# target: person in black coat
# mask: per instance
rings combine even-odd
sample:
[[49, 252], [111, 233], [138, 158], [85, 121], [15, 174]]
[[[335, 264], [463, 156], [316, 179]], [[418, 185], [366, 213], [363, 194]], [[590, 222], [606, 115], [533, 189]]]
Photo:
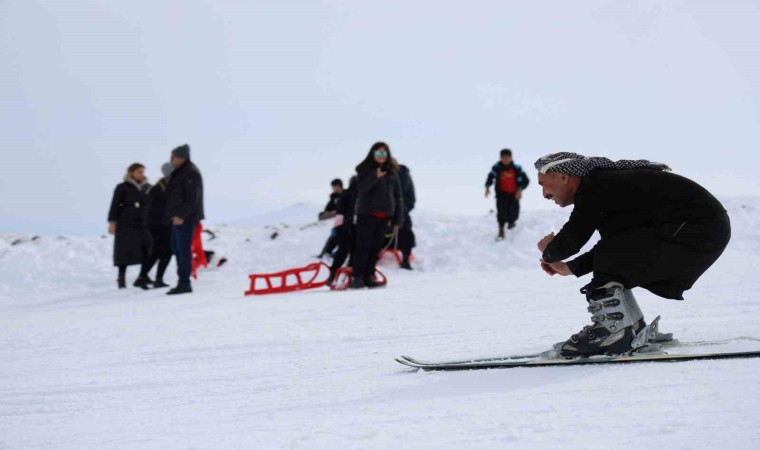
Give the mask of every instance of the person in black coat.
[[503, 240], [505, 236], [505, 223], [509, 229], [515, 228], [519, 216], [522, 191], [529, 185], [529, 180], [521, 166], [514, 163], [511, 149], [503, 149], [500, 153], [500, 161], [493, 166], [487, 177], [485, 196], [490, 197], [490, 187], [494, 184], [497, 209], [497, 220], [499, 227], [497, 240]]
[[[145, 167], [138, 162], [129, 166], [123, 182], [116, 186], [108, 215], [109, 233], [115, 236], [113, 257], [115, 266], [119, 268], [118, 277], [118, 285], [120, 289], [126, 288], [126, 271], [128, 266], [142, 264], [151, 257], [152, 240], [147, 228], [148, 201], [147, 192], [150, 186], [145, 175]], [[134, 286], [139, 285], [139, 277]]]
[[354, 219], [357, 189], [356, 184], [356, 176], [351, 176], [348, 188], [342, 192], [336, 205], [336, 221], [335, 232], [337, 244], [337, 249], [332, 262], [328, 284], [332, 283], [338, 270], [342, 267], [349, 255], [353, 253], [355, 232], [354, 227]]
[[[334, 218], [337, 213], [337, 205], [344, 191], [342, 179], [334, 179], [331, 183], [332, 192], [330, 196], [329, 200], [324, 209], [318, 216], [320, 221]], [[332, 255], [338, 244], [337, 235], [337, 229], [333, 228], [322, 250], [316, 258], [321, 258], [326, 254]]]
[[412, 250], [416, 245], [416, 237], [412, 228], [412, 221], [409, 213], [414, 209], [416, 201], [415, 187], [408, 167], [404, 165], [399, 165], [399, 175], [404, 211], [404, 216], [403, 223], [398, 234], [398, 246], [402, 253], [403, 257], [400, 267], [411, 271], [410, 258]]
[[[166, 217], [166, 193], [170, 179], [170, 175], [175, 170], [171, 163], [165, 163], [161, 168], [164, 177], [149, 189], [148, 194], [149, 203], [148, 214], [148, 228], [153, 241], [153, 249], [151, 258], [143, 266], [141, 271], [142, 287], [147, 290], [149, 283], [155, 288], [169, 287], [164, 281], [164, 275], [172, 258], [171, 237], [172, 226]], [[155, 281], [150, 280], [149, 273], [157, 262], [158, 265]]]
[[[646, 324], [630, 290], [640, 286], [656, 295], [669, 299], [683, 300], [683, 295], [720, 256], [728, 244], [731, 234], [730, 221], [725, 209], [717, 199], [694, 181], [668, 172], [668, 166], [643, 160], [613, 162], [606, 158], [586, 157], [572, 153], [558, 153], [545, 156], [536, 162], [544, 197], [562, 206], [575, 205], [569, 220], [555, 236], [552, 232], [537, 244], [542, 254], [541, 267], [549, 274], [582, 276], [592, 272], [592, 281], [583, 288], [596, 322], [572, 337], [562, 348], [563, 354], [570, 356], [603, 353], [617, 353], [630, 350], [631, 340]], [[578, 253], [596, 230], [602, 238], [592, 250], [567, 262], [563, 261]]]
[[175, 168], [166, 191], [166, 208], [165, 217], [172, 225], [172, 249], [177, 261], [179, 281], [177, 286], [169, 291], [168, 295], [182, 294], [192, 292], [190, 280], [192, 268], [192, 259], [191, 246], [195, 229], [204, 218], [203, 181], [200, 171], [190, 159], [190, 147], [186, 144], [174, 149], [171, 154], [171, 163]]
[[377, 287], [378, 283], [374, 279], [375, 268], [389, 222], [397, 229], [402, 225], [404, 212], [397, 166], [393, 161], [389, 146], [382, 142], [377, 142], [371, 148], [365, 160], [357, 166], [357, 200], [355, 208], [356, 218], [356, 235], [355, 250], [352, 258], [353, 278], [350, 288]]

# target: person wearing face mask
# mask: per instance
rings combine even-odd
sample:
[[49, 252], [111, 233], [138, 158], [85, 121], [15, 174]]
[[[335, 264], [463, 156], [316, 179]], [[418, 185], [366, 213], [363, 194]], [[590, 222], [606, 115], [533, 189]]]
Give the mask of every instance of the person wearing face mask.
[[118, 269], [118, 286], [120, 290], [126, 288], [126, 271], [128, 266], [133, 265], [143, 264], [150, 259], [152, 246], [152, 238], [147, 228], [148, 216], [148, 200], [147, 193], [150, 188], [145, 173], [145, 166], [139, 163], [135, 163], [129, 166], [123, 182], [116, 186], [113, 196], [108, 216], [109, 227], [108, 231], [110, 235], [115, 235], [113, 256], [115, 265]]
[[[562, 207], [575, 205], [568, 221], [556, 235], [552, 233], [540, 240], [537, 248], [542, 252], [541, 267], [548, 275], [573, 276], [579, 277], [591, 273], [593, 278], [581, 291], [585, 296], [593, 322], [560, 346], [562, 356], [588, 356], [600, 354], [621, 354], [632, 350], [633, 339], [647, 326], [632, 291], [633, 287], [641, 287], [665, 299], [683, 300], [683, 295], [720, 256], [728, 244], [731, 234], [730, 220], [724, 207], [713, 195], [694, 181], [672, 173], [667, 165], [645, 160], [627, 160], [615, 161], [602, 157], [587, 157], [575, 153], [561, 152], [544, 156], [535, 163], [544, 197]], [[591, 250], [569, 261], [564, 260], [579, 252], [595, 231], [602, 237]]]
[[356, 167], [357, 177], [357, 197], [355, 209], [356, 218], [355, 231], [355, 246], [352, 258], [353, 279], [349, 287], [353, 289], [379, 287], [374, 277], [378, 255], [382, 248], [385, 233], [390, 222], [396, 231], [402, 226], [404, 211], [397, 165], [393, 161], [389, 146], [383, 142], [373, 144], [366, 158]]

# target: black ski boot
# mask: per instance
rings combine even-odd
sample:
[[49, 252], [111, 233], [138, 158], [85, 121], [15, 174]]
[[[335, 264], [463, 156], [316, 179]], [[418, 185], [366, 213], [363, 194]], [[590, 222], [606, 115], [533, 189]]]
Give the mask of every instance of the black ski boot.
[[192, 293], [192, 289], [190, 284], [178, 284], [175, 288], [171, 289], [167, 292], [167, 295], [177, 295], [181, 294]]
[[637, 333], [646, 326], [643, 316], [631, 291], [625, 289], [621, 283], [611, 282], [599, 288], [587, 291], [588, 310], [592, 315], [593, 324], [585, 327], [562, 345], [560, 352], [563, 357], [584, 357], [603, 354], [622, 354], [632, 350], [631, 344]]
[[153, 284], [152, 279], [151, 281], [149, 277], [141, 275], [136, 280], [133, 284], [134, 287], [138, 287], [144, 289], [142, 290], [146, 290], [150, 289], [150, 284]]

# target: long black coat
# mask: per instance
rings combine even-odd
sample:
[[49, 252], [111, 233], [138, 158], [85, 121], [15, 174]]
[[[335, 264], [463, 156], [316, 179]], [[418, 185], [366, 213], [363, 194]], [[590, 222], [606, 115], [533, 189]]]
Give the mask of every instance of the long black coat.
[[135, 182], [125, 181], [115, 188], [107, 220], [116, 224], [114, 251], [114, 266], [124, 266], [141, 264], [146, 257], [150, 255], [152, 244], [152, 240], [147, 228], [149, 203], [147, 193], [150, 186], [145, 182], [139, 189]]
[[148, 190], [149, 205], [148, 222], [148, 228], [153, 240], [153, 256], [157, 258], [166, 258], [172, 256], [171, 243], [171, 223], [166, 216], [166, 192], [170, 178], [166, 176]]
[[385, 176], [378, 178], [376, 171], [377, 167], [375, 166], [357, 173], [357, 192], [356, 215], [367, 215], [373, 213], [382, 213], [387, 214], [392, 221], [394, 225], [402, 225], [404, 214], [404, 207], [401, 195], [401, 187], [398, 174], [392, 171], [388, 171]]
[[191, 161], [187, 161], [184, 165], [176, 169], [171, 175], [166, 195], [167, 196], [165, 217], [168, 221], [173, 217], [180, 217], [186, 222], [196, 223], [205, 219], [204, 210], [204, 203], [203, 180], [200, 172], [197, 167]]
[[398, 173], [403, 204], [404, 214], [403, 229], [412, 229], [412, 221], [410, 213], [414, 208], [416, 203], [416, 196], [414, 184], [410, 174], [410, 170], [404, 165], [399, 165], [399, 173]]
[[593, 271], [595, 277], [604, 276], [624, 283], [628, 288], [641, 286], [665, 298], [682, 299], [682, 295], [720, 255], [730, 239], [730, 222], [722, 204], [705, 189], [693, 181], [678, 175], [653, 169], [634, 169], [630, 170], [595, 170], [583, 178], [574, 198], [574, 208], [569, 220], [544, 251], [542, 258], [548, 262], [562, 261], [578, 252], [597, 230], [602, 238], [592, 250], [567, 263], [577, 277]]

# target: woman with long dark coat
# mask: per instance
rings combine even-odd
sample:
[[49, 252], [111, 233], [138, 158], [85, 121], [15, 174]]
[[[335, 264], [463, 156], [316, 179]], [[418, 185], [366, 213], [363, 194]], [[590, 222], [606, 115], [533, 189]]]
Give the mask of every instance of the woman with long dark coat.
[[[128, 266], [142, 264], [151, 256], [152, 239], [147, 228], [148, 201], [147, 192], [150, 186], [145, 175], [145, 168], [142, 164], [136, 163], [129, 166], [123, 182], [116, 186], [113, 196], [108, 217], [109, 225], [109, 233], [115, 235], [114, 248], [114, 265], [119, 268], [118, 285], [119, 289], [126, 288], [126, 270]], [[135, 284], [139, 286], [140, 277]]]
[[355, 229], [356, 237], [354, 253], [352, 257], [353, 278], [350, 288], [355, 289], [367, 287], [372, 288], [379, 286], [374, 277], [377, 260], [389, 223], [397, 229], [402, 225], [404, 211], [398, 174], [398, 167], [393, 161], [389, 146], [382, 142], [377, 142], [371, 148], [365, 160], [357, 166], [357, 181], [356, 224]]

